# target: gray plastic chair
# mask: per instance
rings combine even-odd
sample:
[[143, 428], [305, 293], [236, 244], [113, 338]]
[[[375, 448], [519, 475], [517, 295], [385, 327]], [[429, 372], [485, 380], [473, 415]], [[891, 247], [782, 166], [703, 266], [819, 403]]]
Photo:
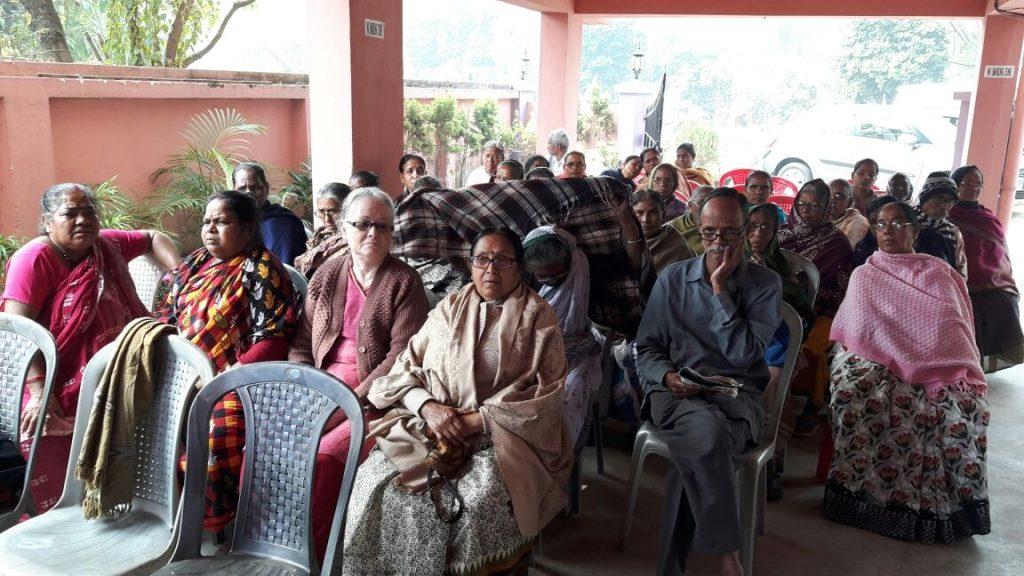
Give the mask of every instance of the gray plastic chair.
[[306, 279], [297, 269], [290, 265], [284, 264], [284, 266], [288, 272], [295, 291], [301, 293], [301, 301], [304, 301], [308, 290], [308, 284]]
[[[364, 437], [362, 408], [355, 394], [337, 378], [310, 366], [285, 362], [267, 362], [238, 367], [220, 375], [199, 392], [188, 417], [188, 459], [180, 528], [171, 563], [159, 571], [157, 575], [209, 574], [312, 575], [341, 573], [345, 516]], [[246, 449], [238, 509], [230, 552], [225, 556], [202, 557], [200, 552], [207, 472], [209, 422], [214, 405], [226, 392], [237, 391], [243, 404], [246, 424]], [[312, 537], [310, 508], [314, 466], [323, 426], [335, 408], [342, 408], [352, 426], [349, 451], [322, 572], [318, 567]]]
[[[0, 440], [6, 440], [18, 445], [24, 381], [31, 363], [37, 353], [41, 353], [45, 363], [45, 375], [42, 404], [39, 414], [45, 414], [50, 400], [53, 382], [57, 368], [57, 352], [54, 338], [45, 328], [30, 319], [17, 315], [0, 312]], [[24, 469], [24, 482], [20, 499], [11, 510], [0, 512], [0, 533], [14, 525], [23, 514], [34, 512], [29, 486], [35, 461], [36, 443], [33, 444]], [[38, 438], [42, 434], [45, 418], [39, 418], [33, 438]]]
[[[765, 390], [771, 400], [770, 409], [766, 415], [765, 434], [760, 445], [736, 458], [741, 536], [740, 560], [747, 576], [753, 575], [753, 559], [755, 532], [763, 535], [766, 494], [766, 478], [762, 471], [775, 452], [775, 443], [781, 414], [795, 367], [801, 344], [803, 332], [801, 319], [793, 308], [783, 302], [782, 309], [783, 319], [791, 332], [783, 369], [775, 390]], [[646, 458], [652, 454], [671, 459], [668, 447], [651, 422], [645, 422], [635, 437], [628, 487], [626, 511], [623, 516], [621, 547], [623, 553], [627, 551], [639, 488], [639, 479]]]
[[779, 249], [791, 267], [803, 272], [807, 277], [810, 284], [810, 288], [811, 292], [809, 300], [809, 305], [813, 307], [819, 290], [820, 282], [820, 274], [815, 264], [810, 260], [790, 250]]
[[38, 576], [77, 574], [102, 575], [148, 574], [165, 564], [170, 556], [179, 497], [176, 475], [180, 434], [187, 406], [197, 380], [210, 381], [215, 373], [212, 363], [203, 351], [180, 336], [175, 335], [160, 339], [156, 368], [155, 397], [147, 415], [136, 427], [137, 466], [135, 491], [130, 512], [117, 520], [84, 520], [81, 505], [85, 489], [74, 473], [93, 403], [95, 388], [114, 351], [116, 342], [103, 347], [88, 363], [83, 376], [67, 473], [62, 496], [54, 508], [44, 514], [17, 525], [0, 535], [0, 574]]
[[161, 282], [166, 271], [161, 267], [152, 255], [145, 254], [128, 261], [128, 269], [140, 299], [149, 312], [153, 312], [158, 304], [161, 297]]

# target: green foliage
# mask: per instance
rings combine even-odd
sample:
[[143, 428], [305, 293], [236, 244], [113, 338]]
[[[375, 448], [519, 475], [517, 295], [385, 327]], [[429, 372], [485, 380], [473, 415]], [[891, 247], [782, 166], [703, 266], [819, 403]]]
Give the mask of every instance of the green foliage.
[[605, 91], [609, 91], [617, 84], [633, 79], [630, 67], [630, 56], [636, 50], [637, 44], [636, 38], [638, 33], [634, 23], [619, 22], [608, 25], [595, 25], [585, 26], [583, 35], [580, 80], [580, 86], [590, 86], [595, 84]]
[[162, 222], [152, 211], [145, 201], [141, 202], [134, 201], [126, 196], [116, 184], [116, 176], [94, 186], [93, 189], [97, 202], [101, 228], [124, 230], [154, 229], [163, 230]]
[[537, 146], [536, 121], [533, 117], [530, 123], [525, 126], [520, 123], [518, 119], [514, 120], [511, 126], [500, 126], [498, 140], [507, 151], [512, 149], [533, 152]]
[[424, 153], [430, 153], [433, 149], [433, 134], [430, 122], [430, 106], [413, 99], [406, 99], [404, 103], [404, 117], [405, 149], [414, 150]]
[[856, 22], [844, 40], [844, 57], [839, 64], [839, 73], [846, 89], [857, 103], [882, 103], [891, 101], [900, 85], [924, 82], [940, 82], [944, 80], [949, 66], [950, 50], [950, 27], [944, 23], [922, 20], [861, 20]]
[[[107, 63], [142, 66], [181, 66], [186, 58], [218, 21], [220, 5], [216, 0], [108, 0], [106, 35], [103, 47]], [[165, 52], [174, 21], [179, 15], [179, 11], [187, 2], [192, 7], [185, 12], [178, 48], [170, 61], [165, 58]]]
[[[690, 142], [694, 144], [698, 155], [696, 165], [708, 168], [716, 172], [719, 156], [719, 137], [717, 133], [709, 122], [685, 120], [677, 125], [677, 136], [680, 142]], [[674, 158], [674, 149], [670, 153]]]
[[490, 141], [498, 139], [499, 132], [498, 105], [496, 100], [492, 99], [485, 100], [476, 102], [472, 115], [472, 127], [476, 138], [481, 144]]
[[0, 2], [0, 59], [38, 59], [42, 54], [42, 49], [33, 30], [30, 26], [30, 17], [27, 11], [23, 10], [19, 2]]
[[[305, 215], [311, 217], [313, 213], [313, 191], [311, 166], [310, 159], [301, 164], [297, 170], [288, 170], [288, 177], [289, 183], [280, 189], [280, 195], [282, 199], [282, 205], [285, 205], [284, 199], [286, 194], [294, 194], [302, 209], [304, 209]], [[294, 207], [286, 205], [286, 207], [295, 211]], [[312, 228], [312, 221], [308, 222]]]
[[616, 121], [608, 99], [595, 82], [590, 88], [587, 108], [578, 118], [578, 135], [582, 142], [593, 143], [600, 140], [607, 140], [616, 130]]
[[0, 290], [2, 290], [5, 284], [7, 263], [11, 256], [22, 246], [30, 240], [29, 238], [19, 237], [14, 236], [0, 235]]
[[181, 135], [186, 139], [186, 146], [184, 150], [169, 157], [166, 165], [153, 173], [152, 180], [160, 186], [147, 201], [152, 208], [154, 217], [175, 219], [179, 222], [189, 222], [191, 227], [181, 233], [194, 233], [198, 228], [198, 214], [203, 210], [208, 196], [221, 190], [232, 189], [231, 173], [235, 164], [247, 160], [249, 141], [245, 136], [266, 134], [266, 126], [248, 123], [240, 113], [232, 109], [212, 109], [193, 117]]

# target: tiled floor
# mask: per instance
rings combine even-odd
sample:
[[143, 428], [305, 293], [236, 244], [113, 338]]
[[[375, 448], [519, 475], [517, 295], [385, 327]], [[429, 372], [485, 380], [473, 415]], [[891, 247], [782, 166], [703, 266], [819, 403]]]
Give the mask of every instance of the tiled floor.
[[[988, 473], [993, 527], [991, 535], [970, 539], [953, 546], [909, 544], [829, 522], [821, 516], [822, 487], [813, 481], [817, 445], [803, 440], [791, 448], [783, 501], [767, 504], [767, 534], [757, 540], [754, 565], [757, 576], [792, 574], [803, 576], [889, 575], [896, 576], [969, 575], [1024, 576], [1024, 365], [990, 375], [989, 399], [992, 415], [989, 433]], [[620, 527], [632, 440], [626, 431], [609, 430], [606, 434], [606, 475], [598, 476], [592, 447], [585, 451], [583, 496], [580, 517], [555, 519], [543, 534], [543, 559], [532, 575], [645, 575], [654, 573], [661, 497], [668, 463], [655, 457], [648, 460], [628, 555], [619, 551]], [[689, 574], [716, 574], [715, 564], [708, 558], [693, 558]]]

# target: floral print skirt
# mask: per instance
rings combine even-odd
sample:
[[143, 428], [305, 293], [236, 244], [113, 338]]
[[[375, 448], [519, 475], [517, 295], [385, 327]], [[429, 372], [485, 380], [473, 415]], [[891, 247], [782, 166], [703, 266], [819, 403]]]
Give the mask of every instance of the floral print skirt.
[[428, 575], [478, 575], [498, 572], [510, 568], [532, 550], [533, 540], [522, 535], [513, 514], [510, 497], [501, 477], [492, 446], [475, 453], [457, 482], [458, 490], [464, 502], [462, 515], [451, 524], [442, 521], [429, 495], [424, 493], [407, 493], [395, 484], [398, 471], [380, 450], [374, 450], [359, 468], [349, 505], [346, 525], [343, 574], [347, 576]]
[[885, 367], [846, 351], [836, 357], [832, 363], [830, 415], [835, 449], [823, 503], [826, 518], [894, 538], [911, 541], [951, 543], [973, 535], [991, 532], [986, 475], [987, 427], [990, 415], [984, 394], [975, 388], [946, 386], [930, 397], [923, 387], [904, 382]]

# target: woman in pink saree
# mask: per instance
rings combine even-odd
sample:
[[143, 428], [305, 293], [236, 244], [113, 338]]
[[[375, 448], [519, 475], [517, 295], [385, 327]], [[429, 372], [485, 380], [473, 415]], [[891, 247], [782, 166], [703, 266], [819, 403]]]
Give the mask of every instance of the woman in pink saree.
[[[167, 235], [150, 231], [101, 230], [95, 199], [91, 190], [81, 184], [58, 184], [47, 190], [42, 196], [40, 235], [18, 250], [8, 262], [6, 283], [0, 305], [3, 311], [27, 317], [47, 328], [56, 339], [59, 363], [40, 448], [32, 488], [37, 513], [42, 513], [56, 503], [62, 493], [83, 370], [89, 359], [106, 344], [114, 340], [128, 322], [148, 313], [136, 293], [126, 262], [149, 251], [165, 267], [171, 268], [181, 261], [176, 248]], [[40, 361], [30, 367], [25, 385], [21, 418], [22, 453], [27, 456], [39, 414], [43, 391], [44, 369]]]
[[950, 544], [971, 536], [991, 532], [986, 468], [987, 430], [989, 419], [985, 380], [981, 370], [968, 291], [962, 276], [940, 259], [912, 251], [918, 224], [910, 207], [900, 202], [883, 206], [873, 225], [881, 249], [855, 270], [829, 335], [841, 348], [831, 366], [831, 421], [835, 450], [825, 491], [824, 508], [826, 518], [896, 539]]

